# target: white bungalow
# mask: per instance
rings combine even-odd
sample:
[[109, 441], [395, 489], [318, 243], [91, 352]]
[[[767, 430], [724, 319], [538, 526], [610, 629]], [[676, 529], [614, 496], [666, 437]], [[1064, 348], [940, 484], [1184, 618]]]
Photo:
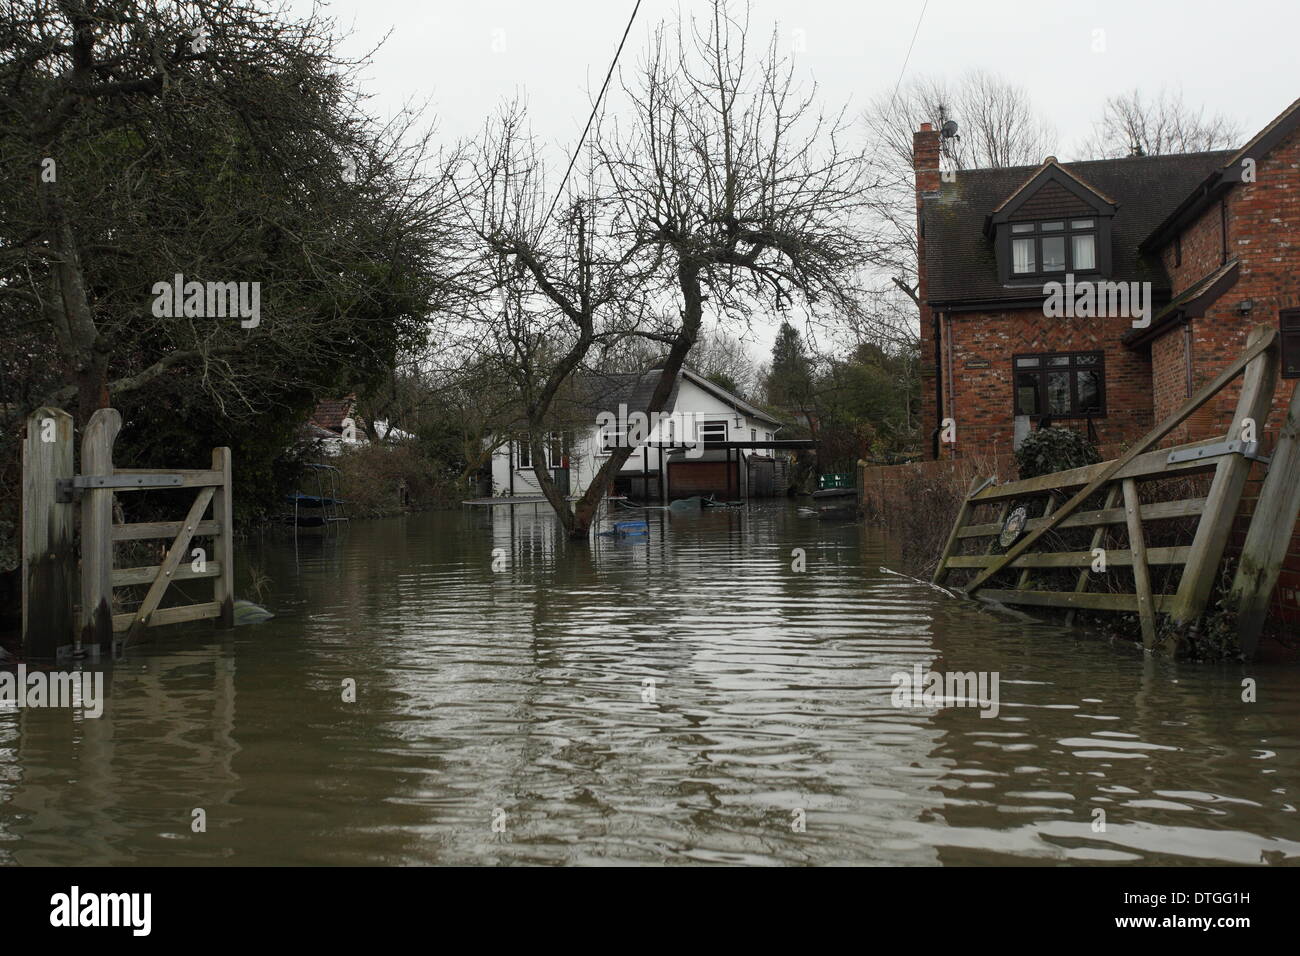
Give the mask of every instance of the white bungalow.
[[[652, 422], [643, 415], [661, 373], [654, 369], [638, 374], [607, 375], [586, 379], [581, 387], [585, 397], [560, 418], [570, 424], [548, 435], [545, 445], [547, 462], [557, 486], [573, 496], [582, 495], [612, 450], [623, 442], [636, 446], [615, 479], [614, 492], [631, 498], [667, 500], [698, 495], [730, 500], [784, 493], [783, 478], [787, 474], [786, 459], [760, 443], [774, 440], [782, 422], [689, 369], [681, 370], [663, 410]], [[541, 494], [533, 468], [527, 436], [515, 434], [494, 451], [491, 466], [493, 496], [529, 497]], [[758, 443], [752, 447], [723, 447], [723, 443]]]

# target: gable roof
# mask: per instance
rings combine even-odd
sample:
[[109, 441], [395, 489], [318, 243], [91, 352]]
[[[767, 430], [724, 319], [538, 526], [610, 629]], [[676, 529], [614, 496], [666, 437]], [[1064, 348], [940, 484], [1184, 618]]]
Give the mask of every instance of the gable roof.
[[783, 424], [780, 420], [762, 410], [688, 368], [684, 367], [681, 375], [691, 382], [720, 400], [730, 405], [745, 416], [762, 420], [777, 425]]
[[1140, 248], [1144, 250], [1154, 250], [1167, 243], [1183, 227], [1195, 219], [1207, 208], [1217, 201], [1235, 184], [1241, 182], [1242, 160], [1249, 158], [1257, 161], [1300, 126], [1300, 99], [1297, 99], [1239, 150], [1230, 153], [1224, 162], [1208, 171], [1204, 179], [1193, 187], [1183, 199], [1150, 233], [1142, 242]]
[[[958, 171], [953, 182], [941, 182], [939, 192], [923, 197], [922, 217], [926, 256], [928, 302], [933, 305], [1007, 304], [1041, 296], [1041, 284], [1004, 286], [999, 278], [994, 243], [985, 233], [985, 220], [1049, 166], [1030, 166]], [[1226, 163], [1231, 151], [1137, 157], [1051, 165], [1085, 185], [1118, 208], [1112, 220], [1112, 281], [1151, 281], [1154, 290], [1167, 292], [1170, 283], [1157, 259], [1139, 249], [1143, 240], [1211, 170]]]
[[329, 399], [320, 401], [309, 418], [309, 423], [320, 428], [336, 433], [341, 433], [344, 421], [355, 416], [355, 396], [350, 395], [341, 399]]
[[1016, 191], [1012, 193], [996, 208], [992, 210], [991, 215], [1010, 214], [1049, 179], [1063, 181], [1071, 192], [1093, 199], [1114, 207], [1117, 203], [1058, 162], [1055, 157], [1049, 157]]

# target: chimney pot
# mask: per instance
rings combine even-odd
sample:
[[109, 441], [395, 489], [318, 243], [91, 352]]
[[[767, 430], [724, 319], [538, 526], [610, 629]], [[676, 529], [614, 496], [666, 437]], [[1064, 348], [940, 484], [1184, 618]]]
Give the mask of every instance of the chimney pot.
[[925, 132], [932, 131], [933, 127], [931, 123], [926, 122], [921, 124], [920, 131]]

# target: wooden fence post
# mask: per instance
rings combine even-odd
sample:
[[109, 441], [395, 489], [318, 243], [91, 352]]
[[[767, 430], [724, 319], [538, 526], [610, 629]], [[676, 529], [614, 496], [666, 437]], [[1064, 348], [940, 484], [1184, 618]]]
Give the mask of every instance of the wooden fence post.
[[1247, 660], [1253, 658], [1268, 610], [1268, 605], [1288, 549], [1300, 510], [1300, 385], [1293, 393], [1250, 525], [1231, 591], [1231, 597], [1238, 610], [1238, 630], [1241, 650]]
[[56, 501], [55, 480], [74, 477], [73, 419], [64, 410], [41, 406], [28, 417], [22, 459], [22, 654], [29, 659], [55, 659], [62, 648], [71, 646], [75, 640], [74, 587], [76, 564], [73, 536], [73, 503]]
[[[113, 642], [111, 573], [113, 562], [112, 511], [114, 491], [110, 488], [88, 488], [83, 491], [81, 533], [82, 566], [81, 571], [81, 643], [111, 654]], [[116, 409], [102, 408], [93, 414], [83, 433], [81, 464], [82, 475], [110, 476], [113, 472], [112, 448], [122, 423], [120, 414]]]
[[223, 476], [222, 484], [216, 491], [213, 501], [213, 516], [218, 525], [218, 531], [215, 539], [214, 558], [220, 562], [221, 573], [214, 581], [214, 601], [221, 606], [220, 624], [224, 627], [234, 627], [233, 512], [231, 482], [232, 469], [230, 448], [226, 447], [213, 449], [212, 470], [221, 472]]
[[955, 554], [960, 542], [959, 533], [969, 522], [976, 509], [970, 498], [992, 479], [981, 479], [977, 474], [972, 480], [967, 493], [959, 509], [958, 515], [940, 557], [932, 578], [932, 583], [942, 585], [949, 572], [948, 561]]
[[1136, 480], [1124, 479], [1121, 484], [1124, 501], [1133, 573], [1144, 648], [1148, 651], [1154, 650], [1156, 636], [1155, 615], [1145, 539], [1141, 518], [1141, 509]]
[[[1217, 466], [1214, 477], [1170, 614], [1171, 621], [1177, 626], [1195, 623], [1204, 610], [1229, 538], [1252, 462], [1239, 453], [1222, 456]], [[1227, 440], [1240, 440], [1244, 420], [1253, 419], [1257, 433], [1261, 433], [1270, 410], [1279, 361], [1277, 347], [1273, 346], [1255, 356], [1245, 370], [1239, 400]], [[1272, 343], [1276, 337], [1276, 331], [1261, 324], [1252, 331], [1248, 340], [1248, 349], [1267, 338]]]

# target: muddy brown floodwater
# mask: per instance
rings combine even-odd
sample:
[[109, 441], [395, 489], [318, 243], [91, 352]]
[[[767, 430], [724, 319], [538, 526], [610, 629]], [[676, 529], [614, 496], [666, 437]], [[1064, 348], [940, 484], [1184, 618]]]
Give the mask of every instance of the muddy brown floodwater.
[[[863, 526], [804, 518], [784, 502], [686, 515], [651, 512], [649, 539], [599, 539], [589, 548], [568, 544], [544, 509], [498, 507], [357, 523], [325, 538], [270, 535], [250, 541], [239, 554], [241, 585], [254, 564], [272, 580], [262, 600], [278, 617], [225, 632], [203, 624], [163, 630], [105, 670], [109, 697], [100, 720], [61, 710], [0, 710], [0, 863], [11, 864], [1045, 864], [1256, 864], [1300, 861], [1300, 673], [1293, 669], [1155, 662], [1086, 633], [1003, 618], [881, 569], [890, 562], [887, 542]], [[997, 674], [999, 707], [895, 707], [893, 674], [924, 670]], [[1243, 678], [1255, 679], [1257, 702], [1243, 702]], [[194, 810], [203, 809], [207, 832], [193, 832]]]

